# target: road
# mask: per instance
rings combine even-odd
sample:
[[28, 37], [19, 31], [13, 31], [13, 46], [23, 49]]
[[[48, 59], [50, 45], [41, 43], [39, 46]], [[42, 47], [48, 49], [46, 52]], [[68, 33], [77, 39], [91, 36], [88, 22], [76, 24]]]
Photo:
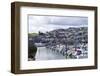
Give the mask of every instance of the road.
[[51, 60], [62, 59], [66, 59], [64, 58], [66, 57], [61, 54], [53, 51], [44, 47], [38, 47], [37, 53], [36, 54], [36, 58], [35, 56], [36, 60], [36, 61], [45, 60]]

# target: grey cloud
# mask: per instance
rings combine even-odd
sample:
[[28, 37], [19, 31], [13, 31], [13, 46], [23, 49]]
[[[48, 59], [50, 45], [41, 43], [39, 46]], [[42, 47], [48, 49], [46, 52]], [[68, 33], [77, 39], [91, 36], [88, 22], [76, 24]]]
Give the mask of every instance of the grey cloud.
[[48, 20], [48, 24], [62, 25], [88, 25], [88, 17], [78, 17], [72, 16], [68, 17], [69, 16], [65, 17], [57, 17], [53, 18], [51, 17], [47, 18], [50, 20]]

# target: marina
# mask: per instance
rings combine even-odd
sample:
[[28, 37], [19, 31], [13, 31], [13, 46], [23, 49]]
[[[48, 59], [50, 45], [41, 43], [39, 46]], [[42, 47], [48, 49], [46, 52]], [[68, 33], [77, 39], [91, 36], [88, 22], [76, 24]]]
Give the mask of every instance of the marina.
[[[88, 22], [87, 24], [88, 18], [86, 17], [68, 17], [52, 16], [31, 16], [31, 18], [33, 18], [32, 22], [37, 29], [32, 30], [31, 32], [31, 29], [29, 33], [28, 34], [28, 59], [31, 60], [54, 60], [59, 59], [57, 60], [62, 59], [81, 59], [88, 58]], [[43, 23], [37, 24], [37, 20], [38, 22], [41, 21], [37, 19], [43, 19]], [[35, 24], [34, 21], [34, 19], [36, 19], [36, 23]], [[72, 22], [73, 18], [76, 21]], [[35, 26], [36, 25], [40, 26], [39, 27]], [[30, 19], [29, 21], [31, 21]], [[57, 19], [57, 23], [56, 21]]]
[[[71, 45], [66, 51], [66, 47], [63, 45], [51, 46], [47, 46], [49, 47], [44, 46], [44, 43], [42, 46], [42, 43], [38, 43], [35, 44], [37, 44], [38, 48], [37, 46], [37, 50], [35, 58], [36, 61], [43, 60], [50, 60], [63, 59], [77, 59], [88, 58], [88, 54], [87, 47], [86, 45], [83, 49], [82, 45], [81, 45], [79, 50], [79, 46], [75, 51], [75, 48], [71, 48], [73, 47]], [[41, 44], [41, 47], [40, 45], [40, 44]], [[38, 45], [39, 44], [39, 47]]]

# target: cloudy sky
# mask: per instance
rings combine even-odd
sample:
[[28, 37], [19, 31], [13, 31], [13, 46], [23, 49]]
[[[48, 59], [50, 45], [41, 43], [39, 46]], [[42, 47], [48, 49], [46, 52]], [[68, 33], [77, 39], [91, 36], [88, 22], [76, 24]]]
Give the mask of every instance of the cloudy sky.
[[65, 28], [64, 29], [71, 27], [85, 27], [83, 26], [87, 27], [88, 23], [88, 17], [82, 17], [68, 16], [43, 16], [29, 15], [28, 18], [28, 24], [29, 30], [28, 28], [29, 31], [27, 32], [31, 33], [35, 32], [33, 33], [38, 33], [38, 31], [44, 32], [51, 31], [55, 29]]

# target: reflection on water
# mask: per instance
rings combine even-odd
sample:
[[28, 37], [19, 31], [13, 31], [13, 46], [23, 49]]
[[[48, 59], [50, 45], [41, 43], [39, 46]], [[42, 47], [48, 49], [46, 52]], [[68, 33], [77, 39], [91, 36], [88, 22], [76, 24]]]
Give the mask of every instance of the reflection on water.
[[60, 53], [56, 51], [53, 51], [45, 47], [38, 47], [36, 55], [35, 59], [36, 57], [36, 60], [49, 60], [62, 59], [66, 59], [65, 56], [64, 56]]

